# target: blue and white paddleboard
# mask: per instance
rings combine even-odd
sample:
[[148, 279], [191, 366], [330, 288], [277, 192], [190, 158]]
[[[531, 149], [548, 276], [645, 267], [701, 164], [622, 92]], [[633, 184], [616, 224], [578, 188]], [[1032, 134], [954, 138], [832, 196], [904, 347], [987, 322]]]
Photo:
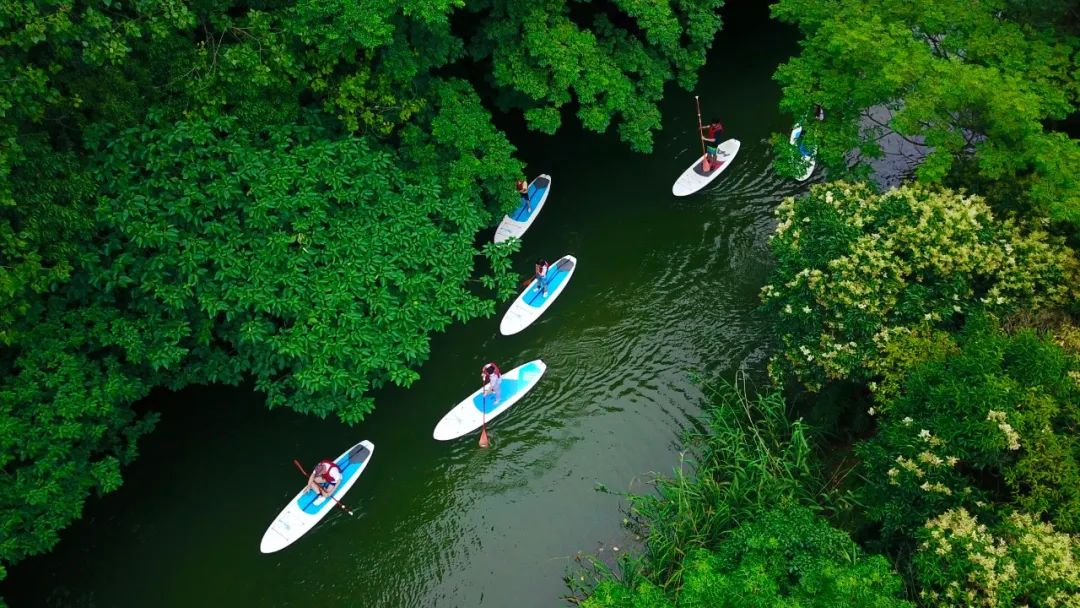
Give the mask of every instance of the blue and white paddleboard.
[[545, 279], [547, 290], [546, 297], [540, 288], [538, 279], [534, 279], [512, 304], [505, 314], [500, 324], [500, 334], [505, 335], [511, 335], [520, 332], [536, 320], [552, 303], [559, 296], [570, 280], [577, 266], [577, 259], [571, 255], [566, 255], [550, 266]]
[[[270, 553], [278, 551], [293, 543], [310, 530], [326, 515], [338, 506], [332, 498], [325, 498], [306, 488], [297, 494], [271, 524], [263, 536], [260, 546], [261, 553]], [[357, 444], [339, 456], [335, 461], [342, 473], [342, 478], [332, 496], [340, 499], [355, 483], [370, 461], [374, 448], [371, 442], [366, 440]]]
[[807, 167], [804, 173], [795, 179], [800, 182], [805, 181], [813, 174], [815, 167], [815, 161], [813, 157], [813, 151], [805, 148], [805, 146], [799, 143], [798, 140], [803, 131], [801, 124], [796, 124], [792, 130], [789, 139], [790, 144], [799, 148], [803, 161], [807, 163]]
[[536, 359], [502, 374], [500, 397], [496, 404], [494, 395], [482, 395], [479, 389], [452, 409], [439, 421], [434, 430], [433, 437], [437, 440], [449, 440], [457, 438], [480, 428], [485, 420], [489, 421], [509, 409], [534, 387], [546, 371], [546, 365], [542, 360]]
[[710, 183], [728, 168], [738, 152], [740, 147], [740, 142], [735, 139], [728, 139], [719, 145], [717, 151], [717, 161], [720, 167], [711, 167], [708, 172], [703, 170], [704, 155], [701, 157], [680, 176], [673, 185], [672, 192], [674, 196], [685, 196], [695, 193]]
[[531, 225], [542, 209], [551, 190], [551, 175], [543, 174], [534, 179], [527, 189], [530, 201], [530, 211], [526, 212], [523, 201], [511, 214], [505, 216], [497, 228], [494, 237], [494, 242], [498, 243], [513, 237], [520, 238]]

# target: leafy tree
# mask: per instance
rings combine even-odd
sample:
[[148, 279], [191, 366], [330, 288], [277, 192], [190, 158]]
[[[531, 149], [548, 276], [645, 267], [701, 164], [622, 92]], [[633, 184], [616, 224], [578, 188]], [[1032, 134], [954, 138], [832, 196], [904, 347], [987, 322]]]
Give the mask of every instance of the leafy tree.
[[[584, 22], [573, 17], [570, 3], [563, 0], [479, 0], [467, 3], [467, 9], [483, 15], [477, 34], [469, 41], [468, 52], [475, 61], [491, 62], [493, 83], [508, 93], [502, 99], [525, 108], [525, 116], [532, 128], [551, 133], [561, 124], [561, 109], [575, 100], [579, 119], [587, 129], [603, 133], [618, 115], [621, 138], [639, 151], [651, 151], [652, 132], [660, 127], [660, 115], [656, 107], [662, 95], [665, 82], [674, 78], [688, 90], [695, 83], [697, 70], [705, 63], [706, 54], [721, 23], [717, 12], [724, 0], [656, 2], [620, 0], [581, 12], [592, 18]], [[630, 29], [615, 24], [629, 21], [636, 26]]]
[[847, 534], [830, 526], [824, 518], [804, 507], [789, 506], [768, 509], [752, 520], [738, 526], [713, 550], [697, 549], [689, 555], [683, 584], [676, 601], [669, 600], [659, 587], [646, 582], [632, 589], [611, 580], [603, 581], [582, 605], [587, 608], [657, 607], [704, 608], [742, 607], [777, 608], [789, 606], [814, 607], [857, 607], [898, 608], [912, 605], [902, 599], [902, 581], [884, 557], [864, 555]]
[[80, 165], [78, 159], [69, 153], [56, 153], [40, 141], [22, 141], [19, 152], [28, 162], [13, 169], [10, 198], [0, 201], [0, 286], [0, 347], [13, 345], [24, 338], [27, 325], [23, 320], [35, 317], [41, 306], [41, 296], [55, 290], [69, 279], [75, 267], [75, 257], [86, 240], [93, 225], [90, 200], [95, 188], [94, 180]]
[[858, 447], [865, 469], [865, 486], [860, 491], [870, 519], [882, 522], [886, 534], [910, 535], [928, 520], [949, 509], [963, 508], [990, 516], [998, 509], [1016, 510], [1046, 516], [1061, 529], [1071, 533], [1080, 529], [1080, 441], [1075, 432], [1080, 423], [1080, 385], [1071, 377], [1080, 367], [1080, 361], [1028, 330], [1012, 335], [1004, 334], [986, 319], [974, 318], [956, 338], [940, 338], [948, 346], [927, 354], [924, 360], [903, 371], [903, 379], [896, 381], [897, 391], [874, 405], [880, 421], [877, 435]]
[[785, 200], [776, 211], [780, 222], [769, 244], [778, 261], [771, 280], [762, 290], [763, 307], [772, 314], [781, 343], [781, 365], [813, 389], [829, 379], [875, 380], [883, 370], [882, 355], [890, 341], [923, 327], [948, 328], [959, 326], [968, 315], [984, 311], [1003, 314], [1016, 309], [1036, 309], [1065, 302], [1075, 295], [1077, 264], [1072, 254], [1044, 232], [1025, 230], [1012, 221], [997, 221], [981, 198], [915, 184], [877, 195], [868, 185], [837, 182], [814, 187], [807, 196]]
[[88, 171], [77, 144], [82, 130], [93, 120], [118, 121], [130, 118], [131, 99], [137, 98], [136, 79], [126, 77], [123, 67], [141, 41], [193, 24], [185, 3], [168, 0], [145, 2], [113, 1], [106, 7], [63, 0], [45, 3], [22, 0], [6, 0], [0, 4], [0, 114], [0, 309], [0, 345], [10, 346], [20, 338], [19, 320], [40, 305], [38, 295], [56, 289], [69, 279], [75, 267], [74, 256], [92, 228], [92, 199], [97, 177]]
[[[89, 284], [128, 314], [104, 341], [124, 353], [124, 360], [153, 369], [184, 370], [179, 381], [235, 381], [244, 374], [252, 374], [271, 407], [281, 405], [355, 422], [373, 407], [367, 391], [387, 381], [406, 386], [417, 378], [414, 368], [428, 356], [429, 333], [493, 311], [493, 301], [474, 294], [469, 285], [479, 251], [473, 235], [489, 221], [474, 191], [450, 188], [441, 177], [404, 172], [391, 153], [373, 149], [362, 139], [331, 140], [317, 128], [278, 128], [252, 134], [225, 118], [213, 122], [194, 120], [133, 130], [109, 142], [101, 171], [111, 175], [97, 213], [109, 236], [87, 264]], [[507, 294], [514, 281], [505, 274], [507, 248], [487, 245], [483, 251], [499, 274], [481, 276], [482, 283]]]
[[150, 380], [133, 372], [115, 350], [103, 345], [94, 345], [94, 338], [122, 321], [115, 310], [102, 305], [70, 308], [62, 298], [52, 297], [25, 338], [34, 342], [37, 348], [24, 350], [7, 368], [9, 372], [0, 386], [0, 461], [4, 482], [0, 486], [0, 557], [9, 564], [49, 550], [58, 541], [58, 532], [81, 515], [84, 501], [93, 493], [103, 494], [119, 487], [121, 480], [120, 467], [136, 457], [135, 440], [153, 427], [156, 415], [139, 417], [128, 404], [149, 394]]
[[[1080, 47], [1075, 9], [1064, 2], [1035, 2], [1027, 0], [848, 0], [782, 0], [772, 6], [775, 18], [798, 25], [804, 36], [801, 53], [780, 67], [775, 76], [784, 89], [780, 107], [798, 117], [809, 116], [815, 104], [825, 106], [827, 120], [807, 122], [807, 142], [818, 148], [818, 159], [835, 175], [846, 174], [849, 154], [855, 151], [864, 159], [882, 156], [879, 141], [884, 135], [895, 134], [922, 148], [925, 153], [916, 175], [924, 183], [948, 182], [966, 186], [977, 185], [995, 204], [1038, 208], [1058, 220], [1080, 227], [1080, 182], [1075, 179], [1075, 167], [1080, 166], [1080, 144], [1061, 130], [1061, 121], [1077, 110], [1080, 88], [1077, 51]], [[787, 172], [794, 176], [796, 169], [788, 162]]]

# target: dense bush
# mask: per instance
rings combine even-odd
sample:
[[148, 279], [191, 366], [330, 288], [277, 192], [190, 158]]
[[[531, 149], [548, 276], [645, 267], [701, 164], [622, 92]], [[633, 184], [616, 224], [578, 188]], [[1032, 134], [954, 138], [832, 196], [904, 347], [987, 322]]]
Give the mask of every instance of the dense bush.
[[692, 473], [679, 468], [673, 477], [656, 479], [657, 494], [629, 496], [636, 527], [646, 534], [646, 553], [640, 558], [623, 559], [620, 578], [607, 570], [582, 605], [594, 608], [640, 607], [833, 606], [895, 607], [909, 605], [900, 599], [901, 582], [884, 558], [865, 556], [846, 534], [832, 527], [820, 513], [819, 501], [830, 501], [816, 492], [823, 485], [816, 472], [802, 421], [792, 421], [783, 398], [774, 391], [751, 401], [732, 386], [713, 392], [714, 403], [709, 411], [707, 431], [689, 436], [687, 446], [699, 458]]
[[908, 368], [895, 394], [874, 404], [880, 428], [874, 437], [857, 448], [863, 459], [865, 483], [862, 494], [868, 517], [883, 524], [885, 532], [911, 535], [925, 522], [949, 509], [964, 507], [974, 514], [992, 515], [995, 509], [1018, 510], [1048, 517], [1063, 531], [1080, 532], [1080, 385], [1070, 376], [1080, 365], [1056, 345], [1027, 330], [1008, 336], [987, 319], [975, 318], [951, 341], [951, 346]]
[[953, 328], [973, 313], [985, 311], [1002, 313], [1017, 309], [1035, 309], [1074, 298], [1077, 286], [1077, 263], [1071, 253], [1042, 232], [1025, 230], [1012, 221], [998, 221], [979, 197], [913, 184], [879, 195], [869, 185], [837, 182], [815, 186], [807, 196], [786, 199], [776, 211], [780, 222], [769, 244], [778, 261], [769, 284], [762, 289], [762, 301], [774, 320], [781, 343], [781, 364], [812, 389], [833, 378], [869, 382], [881, 375], [881, 356], [891, 340], [924, 327]]
[[764, 506], [796, 501], [812, 503], [816, 497], [809, 488], [813, 486], [809, 481], [817, 478], [816, 466], [802, 419], [790, 420], [788, 407], [780, 394], [775, 391], [750, 398], [732, 385], [708, 390], [712, 400], [704, 420], [704, 431], [688, 434], [684, 442], [689, 454], [687, 465], [677, 469], [671, 477], [660, 477], [655, 480], [656, 494], [629, 495], [633, 521], [647, 534], [645, 572], [666, 589], [678, 588], [686, 567], [681, 559], [693, 549], [712, 547], [739, 522], [757, 516]]
[[830, 526], [825, 518], [803, 507], [768, 507], [761, 505], [765, 510], [756, 518], [738, 526], [712, 550], [697, 549], [688, 556], [683, 585], [676, 600], [669, 600], [657, 586], [644, 582], [632, 590], [612, 580], [603, 581], [582, 605], [586, 608], [779, 608], [791, 606], [810, 608], [829, 608], [842, 606], [854, 608], [898, 608], [912, 605], [902, 599], [902, 582], [886, 559], [880, 556], [865, 556], [847, 534]]
[[945, 512], [927, 522], [918, 535], [921, 542], [915, 561], [916, 574], [922, 589], [920, 595], [926, 603], [933, 606], [1003, 608], [1022, 605], [1038, 608], [1050, 608], [1080, 605], [1080, 537], [1055, 531], [1053, 526], [1028, 514], [1010, 513], [991, 529], [962, 508]]

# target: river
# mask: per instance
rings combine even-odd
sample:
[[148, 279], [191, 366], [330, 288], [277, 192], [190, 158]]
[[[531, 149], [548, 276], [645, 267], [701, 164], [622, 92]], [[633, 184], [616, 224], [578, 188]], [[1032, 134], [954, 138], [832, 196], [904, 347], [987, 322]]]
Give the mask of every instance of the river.
[[[730, 7], [698, 88], [706, 116], [718, 115], [743, 145], [732, 167], [704, 192], [682, 200], [671, 197], [671, 184], [699, 152], [692, 95], [671, 85], [662, 106], [664, 125], [651, 156], [632, 153], [611, 134], [583, 133], [571, 118], [557, 136], [510, 132], [532, 174], [552, 174], [552, 194], [514, 261], [524, 277], [536, 257], [578, 256], [579, 266], [569, 287], [537, 323], [514, 337], [498, 335], [498, 316], [454, 327], [433, 340], [433, 351], [414, 387], [380, 391], [375, 412], [355, 428], [282, 410], [268, 411], [251, 387], [194, 387], [178, 393], [157, 392], [141, 406], [164, 414], [116, 493], [89, 502], [83, 519], [63, 533], [57, 549], [13, 568], [0, 592], [12, 606], [131, 607], [252, 606], [523, 607], [560, 605], [577, 552], [610, 557], [633, 547], [617, 494], [595, 491], [600, 484], [614, 491], [647, 491], [650, 472], [668, 472], [679, 463], [679, 436], [703, 406], [702, 391], [690, 375], [729, 380], [741, 368], [759, 377], [768, 356], [766, 322], [755, 308], [771, 262], [767, 244], [777, 201], [806, 188], [773, 174], [767, 136], [791, 126], [777, 108], [780, 93], [770, 74], [797, 49], [792, 30], [768, 20], [766, 4]], [[377, 445], [371, 465], [346, 497], [356, 516], [335, 512], [299, 542], [277, 554], [260, 555], [257, 545], [268, 523], [303, 483], [291, 460], [311, 464], [365, 438]], [[540, 356], [550, 368], [536, 389], [492, 425], [493, 449], [478, 450], [475, 436], [447, 443], [433, 441], [431, 431], [442, 414], [475, 388], [481, 363], [494, 359], [506, 370]]]

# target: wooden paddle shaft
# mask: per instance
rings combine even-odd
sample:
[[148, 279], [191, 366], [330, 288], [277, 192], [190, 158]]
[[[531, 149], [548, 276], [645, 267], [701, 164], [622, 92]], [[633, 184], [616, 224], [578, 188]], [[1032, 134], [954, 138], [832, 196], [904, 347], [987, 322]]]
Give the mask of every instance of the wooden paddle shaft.
[[695, 95], [695, 100], [697, 112], [697, 117], [699, 129], [698, 132], [698, 138], [702, 148], [703, 157], [706, 155], [704, 140], [702, 136], [703, 127], [701, 114], [699, 97]]

